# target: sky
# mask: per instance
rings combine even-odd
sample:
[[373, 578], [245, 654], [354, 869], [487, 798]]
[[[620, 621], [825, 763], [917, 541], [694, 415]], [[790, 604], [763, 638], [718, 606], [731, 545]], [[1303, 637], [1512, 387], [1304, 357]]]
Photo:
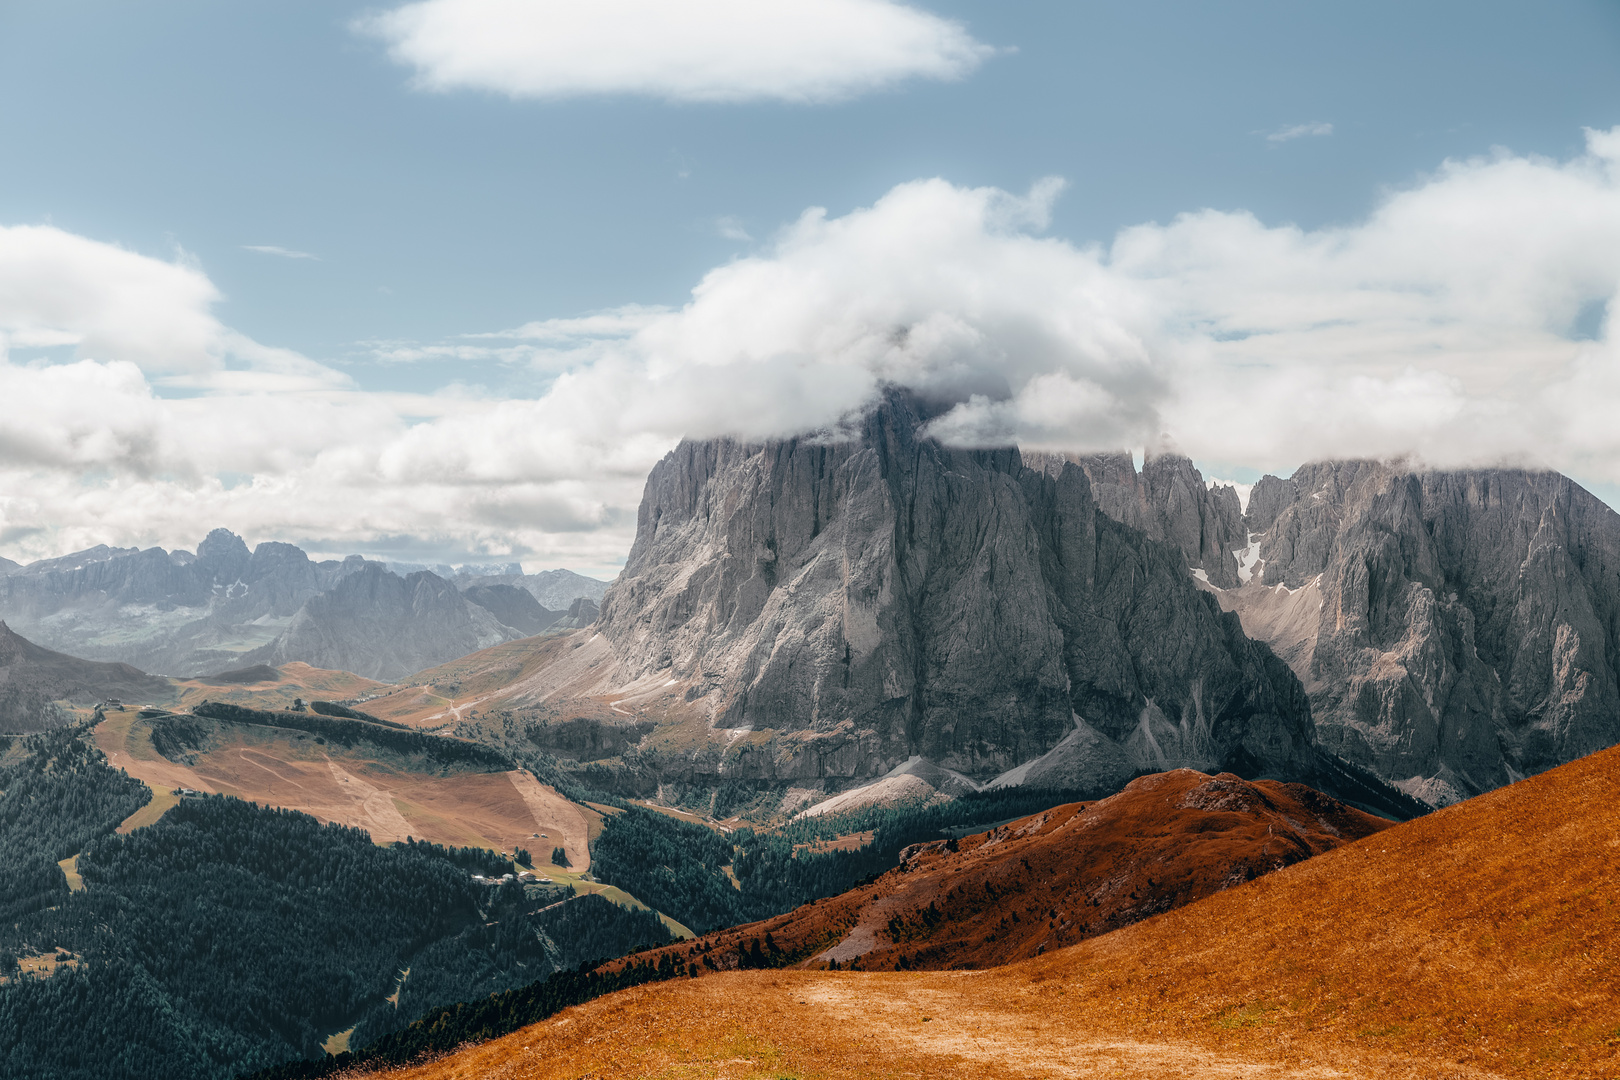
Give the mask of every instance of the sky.
[[0, 554], [22, 562], [100, 543], [191, 548], [214, 525], [332, 556], [354, 552], [411, 562], [508, 562], [612, 577], [628, 552], [645, 472], [683, 436], [766, 438], [840, 429], [891, 382], [957, 401], [931, 432], [954, 446], [1181, 449], [1211, 474], [1242, 481], [1325, 456], [1403, 457], [1439, 467], [1500, 464], [1556, 468], [1620, 503], [1620, 344], [1608, 319], [1620, 272], [1620, 3], [1002, 3], [870, 0], [420, 0], [403, 4], [0, 1]]

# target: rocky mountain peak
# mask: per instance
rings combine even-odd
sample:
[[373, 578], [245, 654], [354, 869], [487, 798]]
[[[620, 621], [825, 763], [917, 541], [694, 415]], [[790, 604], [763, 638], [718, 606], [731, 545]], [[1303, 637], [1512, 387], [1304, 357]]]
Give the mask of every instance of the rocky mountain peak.
[[1085, 454], [1025, 452], [1022, 459], [1030, 467], [1056, 475], [1064, 463], [1076, 464], [1086, 475], [1100, 510], [1112, 519], [1142, 531], [1151, 538], [1180, 549], [1190, 567], [1204, 572], [1206, 580], [1224, 589], [1240, 584], [1235, 553], [1247, 545], [1247, 528], [1236, 490], [1227, 485], [1209, 486], [1188, 457], [1174, 452], [1147, 453], [1139, 474], [1128, 451]]
[[1194, 587], [1179, 551], [1100, 514], [1086, 472], [1074, 462], [1037, 461], [1032, 469], [1016, 449], [957, 451], [918, 434], [924, 409], [896, 394], [865, 416], [857, 438], [684, 442], [653, 469], [639, 513], [637, 537], [625, 570], [607, 593], [597, 625], [630, 678], [676, 682], [716, 729], [774, 732], [725, 768], [760, 777], [876, 777], [915, 755], [985, 780], [1051, 751], [1081, 724], [1110, 742], [1135, 768], [1218, 767], [1255, 774], [1307, 775], [1312, 755], [1308, 705], [1291, 672]]
[[1399, 463], [1354, 460], [1309, 463], [1288, 478], [1264, 477], [1252, 489], [1246, 524], [1256, 537], [1252, 578], [1242, 588], [1217, 591], [1221, 606], [1240, 614], [1247, 632], [1272, 644], [1306, 683], [1321, 744], [1435, 803], [1451, 802], [1620, 742], [1620, 516], [1568, 479], [1555, 473], [1508, 469], [1426, 470]]
[[249, 549], [241, 537], [227, 529], [215, 528], [197, 547], [197, 561], [211, 572], [216, 583], [227, 585], [241, 579], [251, 560]]

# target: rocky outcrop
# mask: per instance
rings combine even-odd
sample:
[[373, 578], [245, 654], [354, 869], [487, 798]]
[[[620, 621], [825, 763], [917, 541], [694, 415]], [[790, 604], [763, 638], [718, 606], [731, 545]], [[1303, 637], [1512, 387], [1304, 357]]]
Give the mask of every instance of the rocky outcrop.
[[1385, 464], [1352, 461], [1308, 464], [1287, 480], [1267, 476], [1252, 489], [1248, 524], [1260, 537], [1254, 579], [1242, 589], [1217, 594], [1222, 605], [1239, 612], [1250, 634], [1274, 642], [1306, 684], [1321, 744], [1432, 802], [1443, 804], [1493, 788], [1620, 741], [1620, 516], [1571, 481], [1554, 473], [1513, 470], [1417, 471]]
[[713, 768], [728, 775], [776, 779], [878, 777], [913, 756], [986, 780], [1051, 751], [1081, 725], [1108, 741], [1140, 771], [1187, 766], [1257, 775], [1309, 776], [1313, 752], [1308, 706], [1296, 678], [1189, 580], [1181, 553], [1101, 514], [1084, 469], [1070, 461], [1027, 468], [1017, 450], [957, 451], [916, 435], [927, 414], [915, 401], [893, 395], [867, 417], [858, 437], [839, 442], [805, 438], [752, 446], [724, 440], [683, 443], [650, 474], [627, 567], [605, 596], [598, 625], [630, 682], [678, 688], [714, 729], [773, 733], [744, 740]]
[[305, 602], [279, 637], [269, 645], [244, 657], [244, 662], [280, 665], [298, 659], [318, 667], [346, 670], [374, 679], [393, 680], [522, 635], [498, 621], [487, 609], [467, 601], [449, 582], [427, 571], [401, 578], [376, 563], [368, 563], [358, 572], [347, 576], [334, 588]]
[[0, 622], [0, 734], [35, 731], [54, 724], [58, 718], [50, 703], [60, 701], [85, 706], [112, 699], [163, 700], [172, 695], [171, 683], [125, 664], [92, 662], [45, 649], [16, 634], [4, 622]]
[[599, 617], [600, 611], [598, 604], [588, 598], [580, 597], [572, 602], [566, 612], [563, 612], [553, 625], [558, 629], [580, 629], [595, 623]]
[[1237, 491], [1228, 485], [1208, 486], [1189, 458], [1175, 454], [1148, 454], [1139, 475], [1129, 452], [1082, 454], [1025, 453], [1025, 465], [1056, 475], [1065, 463], [1073, 462], [1085, 472], [1099, 509], [1108, 517], [1139, 530], [1151, 538], [1179, 548], [1190, 567], [1203, 570], [1209, 582], [1226, 589], [1240, 584], [1235, 553], [1246, 546], [1246, 524]]

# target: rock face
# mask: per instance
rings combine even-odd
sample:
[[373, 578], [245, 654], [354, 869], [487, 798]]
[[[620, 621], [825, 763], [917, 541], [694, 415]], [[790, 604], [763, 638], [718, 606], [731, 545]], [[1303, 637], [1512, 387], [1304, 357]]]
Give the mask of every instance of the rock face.
[[[1453, 802], [1620, 742], [1620, 516], [1568, 479], [1553, 473], [1504, 470], [1421, 472], [1354, 460], [1307, 465], [1287, 480], [1263, 478], [1251, 493], [1249, 526], [1261, 536], [1253, 581], [1240, 591], [1220, 594], [1222, 605], [1239, 610], [1250, 633], [1275, 640], [1308, 687], [1320, 743], [1435, 803]], [[1303, 597], [1315, 600], [1291, 616], [1291, 628], [1266, 625], [1266, 614]]]
[[161, 698], [171, 691], [167, 680], [146, 674], [126, 664], [90, 662], [39, 647], [13, 632], [4, 622], [0, 622], [0, 734], [35, 731], [51, 725], [55, 720], [50, 702], [65, 701], [87, 706], [111, 698]]
[[1228, 485], [1207, 486], [1189, 458], [1174, 454], [1148, 454], [1138, 475], [1131, 454], [1120, 452], [1109, 454], [1025, 454], [1025, 464], [1055, 476], [1068, 461], [1078, 465], [1086, 474], [1099, 509], [1107, 516], [1181, 550], [1189, 566], [1204, 571], [1209, 582], [1225, 589], [1240, 584], [1236, 554], [1246, 546], [1247, 528], [1237, 491]]
[[625, 570], [605, 596], [598, 625], [629, 680], [686, 685], [685, 698], [716, 728], [775, 732], [723, 767], [733, 775], [773, 779], [877, 777], [914, 755], [983, 781], [1047, 753], [1081, 726], [1106, 740], [1139, 772], [1186, 766], [1258, 775], [1309, 776], [1314, 754], [1308, 705], [1293, 673], [1188, 578], [1182, 554], [1101, 513], [1084, 470], [1070, 461], [1026, 467], [1017, 450], [956, 451], [916, 436], [926, 412], [912, 400], [893, 395], [868, 416], [858, 439], [841, 442], [794, 440], [751, 446], [729, 441], [684, 442], [652, 471], [640, 510], [637, 537]]

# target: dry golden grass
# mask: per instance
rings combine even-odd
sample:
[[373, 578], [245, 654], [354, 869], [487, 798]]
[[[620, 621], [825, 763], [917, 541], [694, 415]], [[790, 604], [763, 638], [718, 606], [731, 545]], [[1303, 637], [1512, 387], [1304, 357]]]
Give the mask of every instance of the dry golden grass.
[[736, 972], [643, 987], [591, 1003], [499, 1040], [399, 1074], [422, 1080], [672, 1077], [1383, 1077], [1434, 1080], [1492, 1077], [1620, 1077], [1620, 748], [1616, 748], [1344, 847], [1141, 923], [1038, 958], [983, 972]]
[[278, 678], [248, 683], [224, 683], [210, 679], [172, 679], [180, 708], [189, 709], [205, 701], [223, 702], [261, 709], [274, 710], [290, 708], [296, 697], [311, 700], [345, 700], [376, 692], [388, 685], [347, 671], [316, 668], [306, 663], [294, 661], [276, 668]]
[[[364, 827], [378, 844], [402, 840], [409, 836], [455, 846], [477, 846], [506, 851], [565, 845], [578, 870], [588, 869], [587, 818], [582, 810], [526, 772], [452, 772], [442, 775], [413, 772], [358, 749], [289, 738], [290, 733], [274, 729], [218, 724], [222, 739], [188, 765], [162, 758], [151, 745], [149, 725], [129, 713], [114, 713], [97, 727], [94, 737], [112, 765], [149, 784], [155, 799], [118, 828], [121, 833], [154, 822], [177, 801], [171, 791], [181, 787], [233, 796], [265, 805], [302, 810], [324, 821]], [[538, 833], [550, 834], [546, 841], [531, 838]]]

